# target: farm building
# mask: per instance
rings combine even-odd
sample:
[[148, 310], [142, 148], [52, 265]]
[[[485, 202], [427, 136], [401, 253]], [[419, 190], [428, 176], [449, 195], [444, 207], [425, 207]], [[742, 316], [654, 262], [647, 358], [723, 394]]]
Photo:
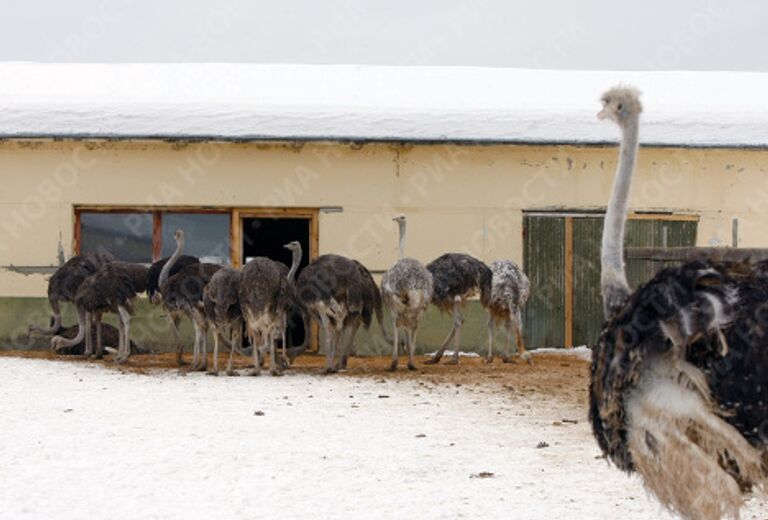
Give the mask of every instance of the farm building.
[[[378, 276], [395, 262], [398, 230], [391, 218], [399, 213], [408, 216], [407, 254], [426, 262], [445, 252], [467, 252], [487, 262], [507, 257], [521, 264], [532, 280], [532, 295], [526, 310], [525, 331], [530, 347], [593, 344], [602, 319], [598, 287], [601, 217], [617, 162], [616, 127], [596, 121], [600, 93], [621, 81], [640, 87], [645, 105], [638, 170], [632, 194], [628, 246], [716, 245], [768, 246], [768, 100], [768, 73], [643, 73], [536, 71], [499, 69], [189, 64], [137, 65], [1, 64], [0, 71], [0, 338], [17, 345], [26, 342], [26, 324], [47, 319], [46, 279], [61, 261], [79, 252], [105, 249], [126, 261], [149, 262], [171, 253], [175, 228], [187, 231], [187, 253], [239, 266], [250, 257], [261, 255], [290, 260], [283, 243], [299, 239], [308, 259], [331, 251], [358, 259]], [[143, 301], [136, 320], [139, 340], [152, 345], [170, 344], [167, 326], [158, 311]], [[420, 342], [426, 349], [442, 341], [449, 319], [431, 310], [421, 328]], [[483, 346], [485, 322], [478, 305], [468, 312], [464, 343], [469, 349]], [[631, 283], [638, 284], [660, 267], [646, 260], [630, 260]]]

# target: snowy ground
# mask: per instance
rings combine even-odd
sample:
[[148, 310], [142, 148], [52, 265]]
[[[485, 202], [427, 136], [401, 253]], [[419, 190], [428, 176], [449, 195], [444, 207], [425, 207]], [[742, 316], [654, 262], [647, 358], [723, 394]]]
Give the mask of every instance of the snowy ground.
[[[0, 357], [0, 505], [1, 518], [360, 518], [498, 518], [553, 519], [598, 518], [647, 519], [666, 518], [636, 480], [628, 478], [597, 458], [599, 453], [584, 419], [585, 412], [566, 400], [533, 394], [523, 397], [471, 387], [369, 377], [322, 376], [292, 372], [281, 378], [216, 378], [165, 371], [150, 375], [123, 373], [94, 365]], [[765, 519], [768, 506], [753, 502], [743, 518]], [[543, 440], [549, 447], [536, 448]]]

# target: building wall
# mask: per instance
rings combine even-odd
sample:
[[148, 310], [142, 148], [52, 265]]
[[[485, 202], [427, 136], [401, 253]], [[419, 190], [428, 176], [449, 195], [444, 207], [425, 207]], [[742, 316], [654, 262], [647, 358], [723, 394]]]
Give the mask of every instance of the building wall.
[[[215, 143], [7, 141], [0, 143], [0, 266], [56, 266], [59, 248], [72, 255], [74, 205], [293, 207], [341, 207], [342, 211], [320, 212], [319, 253], [335, 252], [357, 258], [374, 271], [384, 271], [396, 260], [397, 230], [390, 217], [403, 212], [409, 217], [407, 253], [426, 262], [446, 251], [468, 252], [486, 261], [507, 257], [522, 263], [522, 210], [549, 208], [596, 208], [606, 205], [616, 164], [617, 147], [495, 145], [489, 146], [363, 144]], [[700, 214], [698, 245], [731, 244], [731, 219], [739, 218], [740, 246], [768, 246], [768, 235], [763, 231], [768, 209], [768, 150], [642, 148], [631, 199], [633, 210], [667, 210]], [[44, 297], [46, 276], [0, 269], [0, 297]]]

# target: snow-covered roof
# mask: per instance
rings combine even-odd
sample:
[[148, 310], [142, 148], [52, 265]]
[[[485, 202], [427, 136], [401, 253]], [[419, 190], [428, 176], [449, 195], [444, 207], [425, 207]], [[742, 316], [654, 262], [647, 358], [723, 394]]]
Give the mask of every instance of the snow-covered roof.
[[723, 72], [622, 72], [529, 70], [492, 68], [269, 65], [243, 64], [64, 64], [0, 63], [0, 138], [29, 137], [98, 138], [340, 140], [369, 141], [458, 141], [543, 143], [614, 143], [619, 135], [614, 125], [596, 120], [601, 92], [618, 83], [633, 84], [643, 92], [644, 113], [640, 140], [646, 144], [678, 146], [768, 146], [768, 74]]

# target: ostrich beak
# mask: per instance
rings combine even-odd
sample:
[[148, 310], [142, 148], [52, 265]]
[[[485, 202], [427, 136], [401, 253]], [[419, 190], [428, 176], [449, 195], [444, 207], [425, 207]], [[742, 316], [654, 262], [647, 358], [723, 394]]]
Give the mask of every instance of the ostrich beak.
[[606, 107], [599, 111], [596, 116], [598, 120], [603, 120], [609, 117], [607, 107]]

